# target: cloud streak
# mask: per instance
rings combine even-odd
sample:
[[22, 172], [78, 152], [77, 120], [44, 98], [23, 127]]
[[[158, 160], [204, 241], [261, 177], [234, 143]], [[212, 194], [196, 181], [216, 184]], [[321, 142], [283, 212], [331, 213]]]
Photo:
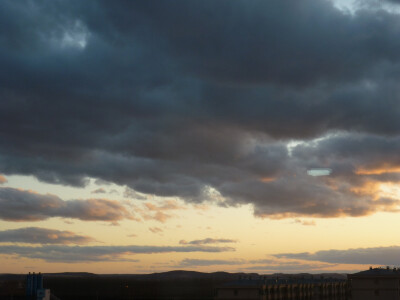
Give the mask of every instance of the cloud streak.
[[247, 272], [260, 272], [264, 273], [283, 272], [291, 273], [296, 272], [327, 272], [331, 268], [337, 266], [337, 264], [316, 262], [314, 263], [306, 263], [302, 261], [275, 259], [246, 260], [234, 259], [185, 259], [179, 262], [175, 267], [198, 267], [219, 266], [223, 266], [227, 265], [232, 266], [239, 266], [240, 270]]
[[157, 233], [162, 233], [163, 231], [164, 230], [158, 227], [151, 227], [150, 226], [149, 231], [151, 231], [151, 232], [156, 234]]
[[334, 250], [336, 249], [318, 251], [314, 253], [304, 252], [306, 253], [290, 253], [274, 254], [274, 256], [278, 258], [297, 259], [312, 261], [315, 261], [331, 263], [352, 264], [375, 265], [397, 265], [400, 257], [400, 246], [391, 246], [389, 247], [383, 247], [361, 248], [342, 250]]
[[125, 256], [137, 254], [171, 253], [187, 253], [196, 252], [215, 253], [233, 251], [235, 249], [228, 247], [222, 247], [176, 246], [139, 246], [135, 245], [125, 246], [59, 246], [53, 245], [37, 247], [11, 246], [0, 246], [0, 253], [3, 255], [15, 255], [26, 258], [43, 260], [49, 262], [77, 263], [80, 262], [97, 262], [128, 261], [134, 262], [138, 260]]
[[208, 238], [204, 238], [206, 239], [188, 241], [182, 240], [179, 242], [180, 244], [199, 245], [209, 244], [228, 243], [234, 243], [238, 242], [236, 240], [228, 239], [220, 239]]
[[245, 263], [245, 261], [241, 260], [217, 260], [197, 259], [184, 259], [176, 266], [179, 267], [192, 267], [205, 266], [224, 265], [240, 265]]

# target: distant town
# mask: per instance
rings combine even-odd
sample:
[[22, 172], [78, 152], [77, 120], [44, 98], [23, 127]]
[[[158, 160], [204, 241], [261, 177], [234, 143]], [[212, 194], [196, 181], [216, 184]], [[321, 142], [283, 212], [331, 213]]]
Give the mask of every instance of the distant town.
[[74, 300], [78, 299], [111, 300], [140, 299], [144, 300], [157, 299], [199, 299], [232, 300], [237, 299], [246, 300], [366, 300], [373, 299], [377, 300], [400, 299], [400, 269], [387, 267], [372, 268], [368, 270], [352, 274], [327, 273], [323, 274], [310, 274], [306, 273], [261, 275], [256, 273], [229, 273], [225, 272], [205, 273], [190, 271], [176, 271], [148, 274], [128, 274], [102, 275], [87, 273], [58, 273], [0, 274], [0, 299], [16, 300], [20, 299], [33, 300]]

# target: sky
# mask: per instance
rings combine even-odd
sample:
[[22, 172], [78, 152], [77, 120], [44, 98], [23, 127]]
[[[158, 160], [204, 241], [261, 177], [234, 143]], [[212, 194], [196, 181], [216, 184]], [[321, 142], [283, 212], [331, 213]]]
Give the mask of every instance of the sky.
[[[146, 273], [180, 270], [273, 273], [295, 273], [356, 272], [372, 266], [397, 266], [400, 259], [400, 238], [395, 229], [399, 226], [400, 189], [400, 0], [333, 1], [323, 0], [282, 1], [278, 0], [160, 1], [5, 0], [0, 2], [0, 264], [2, 273], [53, 272]], [[330, 170], [323, 176], [311, 176], [313, 170]]]

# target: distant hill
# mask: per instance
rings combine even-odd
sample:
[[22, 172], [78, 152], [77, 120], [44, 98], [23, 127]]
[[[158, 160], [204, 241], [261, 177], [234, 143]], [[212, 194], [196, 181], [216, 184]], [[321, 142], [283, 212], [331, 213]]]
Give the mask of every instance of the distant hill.
[[[72, 272], [50, 273], [42, 273], [46, 277], [88, 277], [86, 278], [95, 277], [122, 277], [136, 279], [159, 280], [194, 279], [206, 279], [229, 280], [233, 280], [243, 278], [253, 278], [253, 279], [265, 277], [266, 278], [277, 278], [275, 277], [284, 278], [321, 278], [319, 277], [330, 278], [345, 279], [347, 274], [337, 273], [331, 273], [311, 274], [307, 273], [289, 274], [279, 273], [263, 275], [256, 273], [243, 273], [215, 272], [209, 273], [193, 271], [177, 270], [172, 271], [145, 274], [98, 274], [86, 272]], [[15, 280], [25, 278], [26, 274], [0, 274], [0, 280], [4, 280], [11, 279]]]
[[94, 277], [101, 276], [101, 275], [93, 273], [85, 272], [64, 272], [60, 273], [44, 273], [45, 276], [53, 276], [70, 277]]
[[176, 270], [174, 271], [162, 272], [158, 273], [144, 274], [135, 274], [129, 275], [131, 274], [101, 275], [102, 276], [115, 276], [128, 277], [132, 276], [140, 279], [163, 280], [177, 280], [181, 279], [183, 280], [188, 279], [192, 280], [193, 279], [212, 279], [227, 280], [236, 279], [242, 276], [248, 276], [252, 275], [255, 276], [259, 274], [232, 273], [224, 272], [218, 272], [208, 273], [193, 271]]

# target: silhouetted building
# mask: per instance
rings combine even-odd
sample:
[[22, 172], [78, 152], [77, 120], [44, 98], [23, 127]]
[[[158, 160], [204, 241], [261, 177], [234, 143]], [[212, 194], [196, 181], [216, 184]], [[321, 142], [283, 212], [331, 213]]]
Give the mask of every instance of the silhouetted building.
[[368, 270], [353, 274], [348, 274], [348, 280], [351, 293], [349, 299], [354, 300], [368, 300], [372, 299], [377, 300], [400, 300], [400, 269], [386, 267], [388, 268], [371, 268]]
[[29, 273], [26, 278], [26, 299], [29, 300], [49, 300], [50, 298], [50, 290], [48, 289], [44, 289], [43, 286], [43, 275], [40, 273], [37, 274], [33, 273]]
[[266, 290], [266, 285], [264, 280], [253, 280], [249, 279], [247, 280], [240, 280], [227, 283], [221, 286], [216, 289], [216, 299], [265, 299], [264, 294], [265, 288]]
[[217, 288], [215, 299], [220, 300], [232, 300], [236, 299], [259, 300], [331, 300], [346, 300], [347, 288], [347, 284], [346, 280], [332, 279], [277, 279], [273, 280], [269, 279], [243, 279], [236, 281], [227, 283]]
[[37, 274], [33, 273], [29, 273], [27, 276], [26, 281], [26, 293], [27, 299], [36, 299], [37, 295], [37, 291], [43, 289], [43, 276], [41, 273]]

